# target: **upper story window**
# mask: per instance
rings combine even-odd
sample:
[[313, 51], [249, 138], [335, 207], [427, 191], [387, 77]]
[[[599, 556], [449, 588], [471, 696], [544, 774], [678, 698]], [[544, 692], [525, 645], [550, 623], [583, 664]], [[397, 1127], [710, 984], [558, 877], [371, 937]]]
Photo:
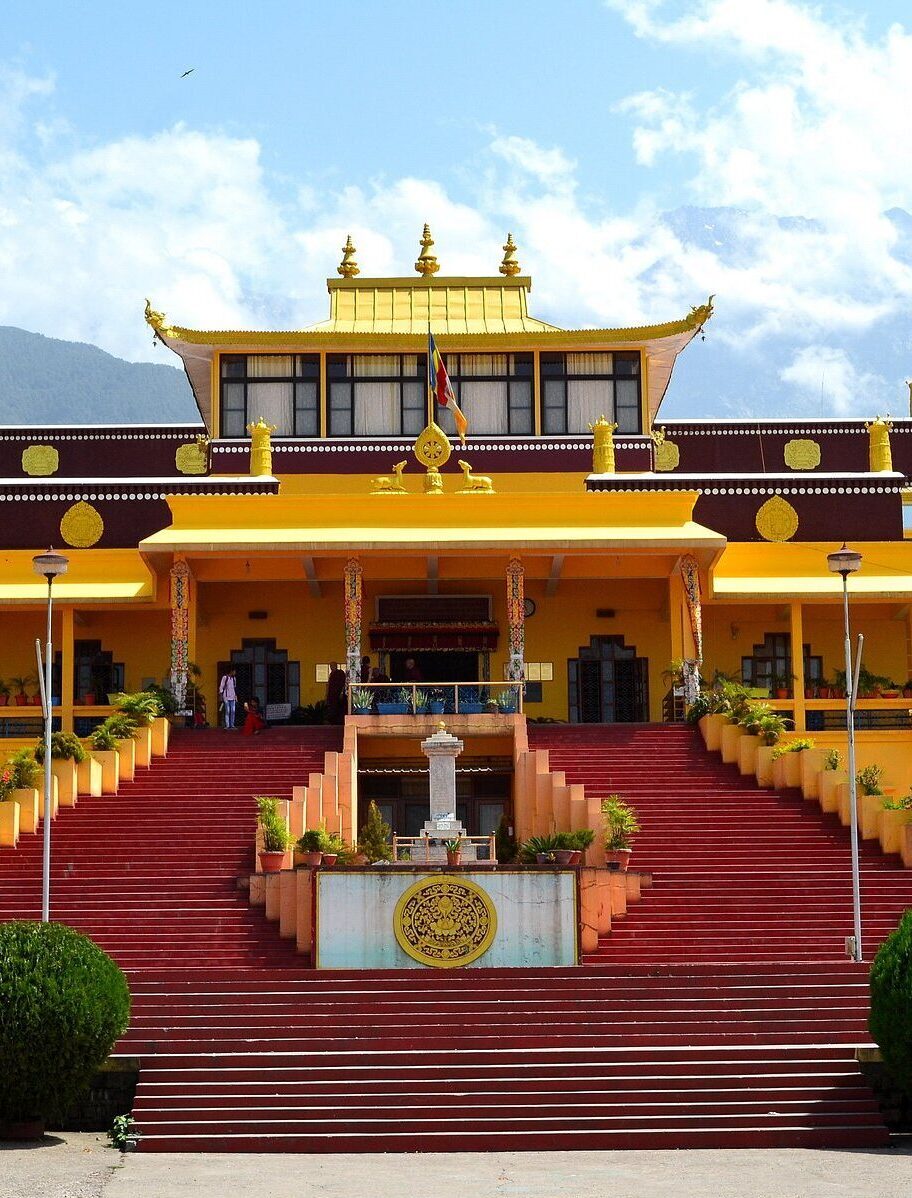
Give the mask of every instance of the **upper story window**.
[[[445, 354], [447, 368], [461, 409], [469, 423], [469, 433], [475, 435], [532, 435], [534, 431], [533, 402], [533, 357], [532, 353], [482, 354]], [[448, 434], [456, 434], [453, 419], [448, 409], [439, 409], [435, 418]]]
[[315, 437], [319, 435], [319, 355], [286, 355], [253, 354], [249, 355], [222, 355], [221, 360], [221, 437], [245, 437], [248, 424], [261, 418], [275, 427], [277, 436]]
[[417, 436], [427, 424], [427, 394], [426, 355], [408, 354], [365, 354], [361, 355], [327, 355], [327, 363], [329, 435], [334, 437], [357, 436]]
[[589, 425], [602, 416], [617, 423], [619, 433], [633, 434], [641, 432], [640, 375], [640, 356], [638, 352], [586, 352], [582, 353], [541, 353], [540, 360], [542, 400], [542, 428], [545, 435], [587, 433]]

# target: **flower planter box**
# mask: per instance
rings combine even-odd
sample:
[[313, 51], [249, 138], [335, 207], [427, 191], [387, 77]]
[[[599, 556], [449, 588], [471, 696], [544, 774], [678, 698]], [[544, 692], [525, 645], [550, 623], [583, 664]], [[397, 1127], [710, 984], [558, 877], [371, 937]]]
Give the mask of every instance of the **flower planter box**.
[[89, 753], [82, 763], [77, 764], [77, 784], [79, 794], [97, 797], [102, 795], [102, 769], [100, 763]]
[[801, 785], [801, 771], [802, 765], [801, 760], [804, 754], [805, 750], [801, 750], [785, 754], [783, 758], [785, 765], [784, 771], [785, 787], [789, 789], [800, 789]]
[[900, 853], [905, 833], [904, 829], [909, 824], [912, 812], [903, 809], [897, 810], [889, 810], [881, 809], [880, 818], [880, 842], [884, 853]]
[[18, 802], [11, 800], [0, 802], [0, 846], [15, 847], [18, 841], [20, 828], [19, 822], [20, 806]]
[[804, 750], [800, 755], [801, 765], [801, 787], [805, 800], [817, 799], [819, 794], [819, 775], [823, 767], [827, 750], [816, 748]]
[[152, 756], [166, 756], [168, 749], [170, 727], [170, 723], [167, 717], [162, 716], [155, 719], [151, 725], [152, 741]]
[[838, 808], [838, 786], [848, 782], [848, 773], [844, 770], [822, 770], [819, 776], [818, 785], [818, 797], [822, 810], [826, 812], [836, 812]]
[[378, 702], [378, 711], [380, 715], [403, 715], [409, 712], [409, 703], [388, 703]]
[[38, 790], [33, 788], [16, 788], [11, 793], [11, 798], [19, 804], [19, 834], [37, 832], [39, 819], [39, 797]]
[[[56, 777], [52, 776], [51, 781], [51, 818], [56, 819], [59, 812], [59, 807], [58, 784]], [[39, 820], [44, 819], [45, 815], [44, 788], [44, 779], [43, 776], [38, 788], [38, 806]]]
[[761, 744], [757, 749], [755, 774], [759, 787], [771, 787], [773, 783], [773, 761], [772, 757], [774, 746]]
[[138, 728], [134, 733], [132, 738], [135, 744], [135, 767], [147, 768], [151, 765], [152, 753], [152, 730], [150, 726]]
[[444, 701], [440, 700], [438, 701], [431, 701], [428, 705], [428, 713], [434, 715], [439, 715], [444, 713], [445, 705]]
[[740, 773], [745, 776], [756, 774], [756, 766], [757, 752], [760, 746], [760, 738], [756, 735], [745, 735], [738, 741], [738, 761]]
[[136, 764], [135, 757], [136, 743], [131, 737], [119, 742], [117, 750], [119, 757], [119, 780], [130, 781], [134, 780]]
[[117, 794], [119, 786], [119, 778], [120, 756], [117, 750], [92, 750], [92, 756], [99, 764], [101, 771], [101, 795]]
[[480, 702], [466, 701], [459, 700], [459, 714], [478, 714], [482, 713], [484, 709], [484, 705]]
[[883, 796], [873, 795], [858, 795], [859, 819], [859, 828], [861, 839], [878, 839], [880, 835], [880, 818], [883, 811]]
[[723, 715], [711, 715], [706, 717], [705, 741], [707, 750], [712, 751], [720, 751], [722, 742], [722, 731], [725, 726], [731, 722], [727, 716]]
[[772, 785], [777, 790], [783, 790], [786, 786], [786, 782], [785, 778], [786, 772], [786, 755], [773, 759], [772, 766]]
[[735, 723], [730, 723], [723, 726], [721, 737], [721, 758], [724, 763], [733, 764], [738, 762], [739, 758], [738, 746], [741, 739], [746, 735], [746, 731], [742, 726]]
[[907, 823], [902, 830], [901, 849], [902, 860], [905, 867], [912, 868], [912, 823]]
[[370, 715], [372, 711], [372, 707], [365, 707], [353, 706], [353, 714], [356, 715], [363, 716]]
[[837, 787], [837, 813], [841, 823], [845, 826], [849, 826], [850, 822], [850, 788], [848, 780]]
[[76, 806], [78, 793], [77, 778], [77, 767], [75, 761], [68, 759], [52, 759], [52, 776], [57, 779], [58, 789], [58, 799], [61, 806]]

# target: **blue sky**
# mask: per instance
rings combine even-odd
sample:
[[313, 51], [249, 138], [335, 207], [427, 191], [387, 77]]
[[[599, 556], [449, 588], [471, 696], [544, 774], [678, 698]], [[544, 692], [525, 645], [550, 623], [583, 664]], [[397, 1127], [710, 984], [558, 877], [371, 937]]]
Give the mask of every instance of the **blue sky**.
[[581, 0], [484, 3], [189, 3], [174, 11], [98, 2], [83, 4], [6, 1], [0, 68], [0, 322], [89, 342], [131, 359], [165, 360], [152, 346], [140, 314], [146, 293], [177, 322], [208, 327], [300, 326], [325, 316], [325, 286], [346, 231], [354, 233], [364, 274], [410, 271], [423, 219], [431, 220], [443, 271], [492, 272], [506, 231], [511, 228], [534, 281], [533, 310], [554, 323], [612, 325], [675, 318], [716, 291], [717, 317], [682, 360], [664, 411], [669, 415], [874, 414], [909, 410], [904, 378], [912, 376], [912, 133], [912, 26], [907, 5], [885, 2], [810, 6], [789, 0]]

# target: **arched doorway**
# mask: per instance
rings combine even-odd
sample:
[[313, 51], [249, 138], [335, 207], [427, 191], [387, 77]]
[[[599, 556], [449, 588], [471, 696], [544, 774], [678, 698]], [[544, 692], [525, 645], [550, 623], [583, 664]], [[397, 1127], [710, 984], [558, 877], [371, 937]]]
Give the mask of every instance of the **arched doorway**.
[[588, 646], [580, 646], [578, 658], [568, 660], [569, 720], [574, 723], [648, 722], [649, 717], [648, 659], [637, 655], [636, 647], [626, 645], [622, 636], [592, 636]]

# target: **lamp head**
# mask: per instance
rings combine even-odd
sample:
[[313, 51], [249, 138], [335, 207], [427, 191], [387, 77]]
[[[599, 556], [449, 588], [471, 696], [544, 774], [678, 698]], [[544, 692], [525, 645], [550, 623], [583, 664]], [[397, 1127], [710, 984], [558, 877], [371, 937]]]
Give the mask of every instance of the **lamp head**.
[[49, 584], [58, 576], [67, 573], [69, 561], [65, 556], [54, 552], [52, 547], [47, 552], [33, 557], [33, 567], [36, 573], [45, 578]]
[[845, 578], [850, 574], [857, 572], [861, 568], [862, 560], [862, 555], [856, 551], [849, 550], [845, 542], [840, 550], [827, 555], [827, 563], [830, 571], [841, 575]]

